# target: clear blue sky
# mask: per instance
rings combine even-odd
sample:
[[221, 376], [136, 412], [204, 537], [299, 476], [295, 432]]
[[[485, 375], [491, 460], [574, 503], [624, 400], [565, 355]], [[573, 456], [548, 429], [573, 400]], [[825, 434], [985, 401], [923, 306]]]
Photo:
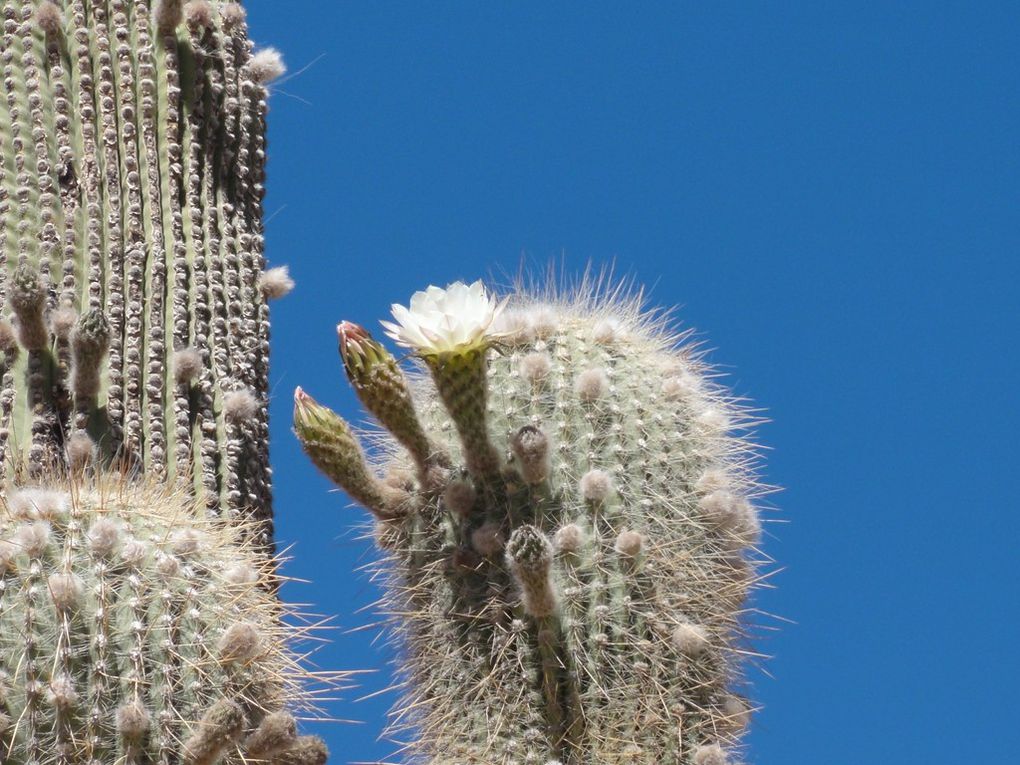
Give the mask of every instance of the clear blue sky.
[[[347, 632], [371, 620], [362, 610], [377, 594], [356, 568], [373, 554], [354, 530], [365, 519], [306, 464], [289, 429], [292, 390], [298, 383], [354, 420], [361, 417], [336, 360], [334, 324], [343, 317], [375, 327], [390, 305], [426, 285], [517, 270], [522, 257], [539, 266], [561, 259], [569, 273], [614, 260], [619, 271], [652, 285], [655, 304], [682, 306], [678, 316], [701, 332], [736, 389], [765, 407], [773, 421], [759, 435], [770, 448], [766, 480], [785, 487], [766, 549], [785, 569], [757, 603], [792, 622], [760, 645], [775, 658], [755, 683], [764, 710], [752, 725], [750, 762], [766, 765], [1020, 762], [1017, 692], [1020, 634], [1018, 474], [1018, 307], [1020, 303], [1020, 6], [1014, 3], [723, 3], [347, 2], [248, 0], [253, 37], [282, 50], [294, 76], [279, 84], [271, 101], [268, 253], [272, 264], [290, 263], [299, 287], [273, 311], [272, 430], [279, 539], [295, 546], [288, 572], [314, 584], [286, 587], [285, 594], [338, 617], [335, 642], [318, 656], [322, 666], [380, 668], [389, 656], [372, 645], [372, 632]], [[390, 747], [376, 741], [387, 700], [352, 701], [387, 684], [384, 671], [328, 711], [363, 725], [319, 725], [340, 762], [382, 759]]]

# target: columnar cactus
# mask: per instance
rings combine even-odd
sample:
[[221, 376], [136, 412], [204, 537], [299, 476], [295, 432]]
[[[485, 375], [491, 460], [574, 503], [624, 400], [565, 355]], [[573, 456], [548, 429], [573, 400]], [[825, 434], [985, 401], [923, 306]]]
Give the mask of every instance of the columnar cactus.
[[393, 730], [414, 735], [406, 749], [411, 761], [440, 765], [603, 765], [607, 763], [722, 765], [738, 752], [751, 707], [743, 695], [744, 601], [756, 578], [760, 522], [751, 501], [756, 494], [753, 447], [731, 433], [750, 424], [749, 416], [717, 386], [698, 354], [662, 322], [641, 312], [638, 300], [600, 299], [590, 293], [561, 301], [514, 294], [506, 307], [487, 297], [481, 285], [459, 284], [414, 295], [409, 309], [397, 305], [388, 332], [415, 355], [427, 373], [405, 378], [394, 358], [362, 328], [344, 321], [338, 328], [345, 370], [362, 402], [392, 436], [381, 474], [368, 464], [349, 424], [298, 388], [295, 404], [295, 430], [314, 463], [375, 515], [387, 591], [382, 606], [406, 644], [405, 696], [394, 712]]
[[267, 299], [285, 293], [291, 284], [284, 269], [264, 270], [262, 211], [265, 145], [266, 82], [283, 70], [277, 54], [270, 49], [252, 55], [243, 9], [236, 3], [170, 0], [0, 0], [0, 61], [3, 105], [0, 109], [0, 484], [36, 479], [95, 459], [160, 479], [193, 482], [211, 514], [252, 515], [264, 522], [262, 541], [271, 538], [266, 406], [269, 325]]
[[77, 485], [74, 494], [49, 485], [11, 492], [0, 506], [0, 761], [8, 765], [38, 765], [42, 763], [216, 765], [242, 752], [247, 759], [286, 765], [322, 765], [327, 755], [320, 739], [297, 736], [292, 711], [309, 702], [303, 681], [308, 679], [287, 644], [300, 631], [284, 623], [285, 610], [273, 593], [273, 562], [257, 552], [243, 525], [218, 523], [182, 491], [110, 476]]
[[0, 464], [0, 761], [6, 765], [217, 765], [242, 759], [288, 765], [322, 765], [326, 752], [320, 739], [296, 736], [293, 714], [309, 702], [289, 640], [300, 636], [275, 596], [267, 441], [268, 301], [292, 287], [285, 269], [264, 269], [262, 221], [267, 82], [283, 70], [272, 49], [253, 54], [240, 4], [202, 0], [0, 0]]

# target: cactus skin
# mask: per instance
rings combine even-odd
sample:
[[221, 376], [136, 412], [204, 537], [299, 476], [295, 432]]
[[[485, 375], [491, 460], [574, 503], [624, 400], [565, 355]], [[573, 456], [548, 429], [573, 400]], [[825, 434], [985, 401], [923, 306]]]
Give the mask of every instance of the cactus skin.
[[[485, 399], [488, 440], [501, 457], [498, 473], [462, 446], [463, 412], [446, 410], [453, 397], [434, 388], [449, 383], [435, 368], [467, 361], [432, 354], [409, 384], [424, 431], [449, 466], [445, 487], [416, 483], [416, 459], [392, 442], [379, 485], [404, 490], [403, 515], [376, 510], [377, 540], [386, 553], [377, 574], [387, 590], [381, 605], [407, 652], [400, 666], [406, 695], [394, 710], [391, 731], [415, 736], [404, 749], [409, 761], [445, 765], [603, 765], [607, 763], [721, 765], [738, 752], [749, 709], [741, 695], [745, 596], [757, 578], [759, 521], [750, 500], [760, 489], [754, 479], [755, 452], [749, 442], [729, 433], [751, 425], [751, 418], [710, 379], [708, 367], [664, 323], [641, 312], [639, 299], [598, 298], [598, 290], [584, 290], [574, 299], [546, 299], [518, 293], [502, 317], [486, 356], [487, 391], [451, 386], [462, 398]], [[299, 439], [308, 436], [309, 408], [320, 424], [336, 416], [305, 395], [295, 421]], [[313, 444], [309, 456], [342, 487], [365, 468], [319, 460]], [[370, 378], [361, 371], [352, 381], [357, 389]], [[348, 447], [349, 461], [361, 454]]]
[[298, 759], [302, 751], [315, 752], [311, 739], [296, 736], [293, 718], [285, 708], [306, 706], [305, 675], [287, 645], [300, 631], [282, 621], [285, 610], [273, 593], [273, 566], [242, 528], [209, 518], [186, 493], [109, 476], [95, 485], [78, 484], [73, 494], [52, 486], [14, 491], [0, 507], [0, 759], [7, 765], [34, 765], [38, 763], [218, 765], [235, 752], [247, 752], [265, 762], [313, 765], [318, 758]]
[[[0, 321], [14, 323], [19, 347], [0, 347], [0, 487], [60, 473], [70, 462], [66, 446], [84, 433], [95, 442], [101, 462], [170, 481], [192, 482], [212, 514], [255, 516], [264, 523], [256, 532], [267, 545], [272, 537], [267, 443], [268, 299], [285, 293], [289, 280], [285, 271], [266, 279], [262, 219], [265, 150], [266, 78], [280, 72], [278, 55], [253, 57], [242, 7], [235, 3], [169, 0], [0, 0]], [[225, 416], [226, 397], [241, 391], [256, 401], [254, 417], [237, 420]], [[101, 344], [88, 332], [102, 324], [107, 330]], [[177, 351], [188, 370], [174, 370]]]

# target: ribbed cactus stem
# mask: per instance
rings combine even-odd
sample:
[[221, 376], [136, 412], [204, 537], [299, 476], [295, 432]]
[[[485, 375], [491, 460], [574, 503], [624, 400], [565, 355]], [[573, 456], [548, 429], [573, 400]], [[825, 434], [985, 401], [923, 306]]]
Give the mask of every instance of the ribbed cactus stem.
[[[5, 349], [0, 364], [0, 484], [14, 484], [73, 467], [69, 439], [86, 433], [96, 445], [94, 469], [111, 465], [201, 488], [210, 514], [254, 516], [263, 521], [262, 542], [271, 541], [267, 425], [268, 300], [287, 291], [266, 287], [262, 211], [265, 147], [266, 82], [282, 69], [278, 54], [253, 55], [243, 11], [237, 3], [170, 0], [48, 1], [0, 0], [0, 101], [0, 319], [13, 321], [20, 354]], [[251, 418], [230, 423], [229, 393], [250, 390], [255, 400]], [[192, 349], [186, 374], [176, 372], [175, 353]]]
[[[452, 462], [438, 486], [403, 484], [402, 513], [385, 515], [378, 534], [389, 588], [383, 607], [407, 647], [406, 697], [393, 713], [393, 732], [415, 731], [411, 755], [432, 765], [725, 765], [737, 750], [750, 710], [740, 694], [744, 599], [756, 579], [760, 525], [754, 506], [753, 447], [728, 431], [748, 422], [742, 411], [709, 377], [707, 367], [662, 323], [642, 313], [639, 302], [587, 293], [557, 302], [518, 293], [504, 315], [478, 283], [417, 292], [408, 308], [396, 305], [388, 333], [416, 356], [435, 382], [412, 377], [413, 399], [426, 439]], [[358, 481], [375, 480], [347, 425], [334, 415], [310, 431], [298, 424], [297, 431], [312, 459], [357, 499]], [[406, 451], [389, 449], [384, 470], [398, 476], [414, 466]], [[343, 443], [344, 469], [322, 455], [322, 443]], [[380, 385], [375, 393], [397, 403], [409, 399]], [[366, 406], [387, 429], [393, 426], [375, 402]]]

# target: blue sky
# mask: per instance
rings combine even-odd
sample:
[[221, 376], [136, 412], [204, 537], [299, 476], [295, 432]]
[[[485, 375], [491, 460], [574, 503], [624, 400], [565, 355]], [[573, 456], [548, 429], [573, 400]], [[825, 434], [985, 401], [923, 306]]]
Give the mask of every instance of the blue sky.
[[[431, 283], [515, 273], [522, 261], [540, 270], [554, 260], [568, 273], [615, 261], [617, 271], [650, 285], [653, 304], [678, 307], [683, 324], [697, 328], [735, 390], [766, 408], [772, 421], [759, 432], [769, 451], [765, 480], [783, 487], [766, 549], [784, 567], [757, 605], [790, 621], [760, 644], [774, 658], [754, 681], [763, 710], [752, 725], [749, 762], [786, 765], [1016, 761], [1020, 756], [1016, 695], [1018, 672], [1018, 387], [1020, 7], [1009, 3], [734, 3], [332, 2], [248, 0], [254, 40], [281, 48], [292, 72], [271, 97], [267, 252], [272, 264], [289, 264], [299, 287], [273, 309], [272, 431], [279, 539], [294, 546], [287, 573], [313, 583], [286, 587], [285, 595], [336, 617], [335, 641], [317, 657], [326, 668], [383, 669], [388, 656], [364, 630], [376, 592], [356, 569], [373, 555], [356, 531], [365, 518], [307, 465], [290, 431], [291, 392], [297, 383], [353, 420], [361, 417], [336, 357], [333, 325], [343, 317], [375, 327], [392, 303]], [[327, 711], [362, 724], [318, 724], [339, 762], [380, 760], [391, 748], [376, 741], [388, 700], [352, 701], [388, 684], [382, 670]]]

